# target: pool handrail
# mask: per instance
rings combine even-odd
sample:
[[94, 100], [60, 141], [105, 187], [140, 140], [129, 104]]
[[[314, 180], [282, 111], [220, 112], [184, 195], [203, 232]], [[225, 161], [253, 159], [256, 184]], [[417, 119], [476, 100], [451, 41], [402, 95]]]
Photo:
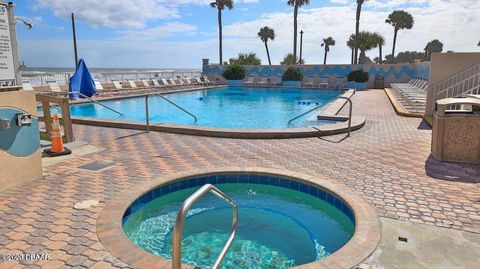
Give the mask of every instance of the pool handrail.
[[68, 93], [69, 94], [78, 94], [83, 97], [88, 99], [93, 102], [106, 108], [122, 116], [123, 118], [124, 114], [96, 100], [78, 91], [73, 91]]
[[183, 227], [186, 216], [191, 206], [207, 193], [210, 192], [231, 205], [233, 210], [233, 216], [231, 232], [227, 241], [211, 268], [216, 269], [219, 267], [231, 245], [235, 237], [238, 224], [238, 210], [236, 202], [234, 201], [219, 189], [210, 184], [205, 184], [199, 189], [185, 200], [180, 207], [176, 217], [176, 221], [174, 226], [172, 244], [172, 269], [181, 269], [181, 252]]
[[147, 133], [150, 129], [149, 119], [149, 115], [148, 100], [150, 95], [156, 95], [160, 96], [160, 97], [176, 107], [189, 115], [195, 119], [193, 120], [197, 123], [198, 119], [195, 115], [179, 105], [174, 102], [163, 95], [159, 93], [151, 93], [153, 94], [149, 94], [145, 95], [145, 101], [146, 127], [146, 129]]
[[287, 126], [288, 128], [291, 124], [291, 123], [299, 118], [303, 117], [305, 115], [310, 113], [311, 112], [321, 108], [327, 105], [328, 104], [330, 103], [328, 102], [323, 104], [322, 104], [311, 109], [293, 118], [288, 121]]

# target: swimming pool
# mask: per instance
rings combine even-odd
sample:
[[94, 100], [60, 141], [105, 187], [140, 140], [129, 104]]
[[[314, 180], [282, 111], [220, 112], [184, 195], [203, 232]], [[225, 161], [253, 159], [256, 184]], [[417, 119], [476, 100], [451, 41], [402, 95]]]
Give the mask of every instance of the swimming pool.
[[[340, 198], [326, 190], [294, 180], [273, 176], [235, 174], [193, 178], [165, 185], [147, 192], [139, 198], [128, 208], [123, 217], [123, 229], [128, 238], [137, 246], [158, 256], [170, 259], [173, 228], [177, 211], [183, 201], [201, 186], [207, 183], [213, 184], [234, 200], [238, 205], [239, 214], [237, 235], [220, 268], [234, 269], [247, 268], [287, 268], [324, 259], [347, 243], [355, 232], [355, 220], [353, 212]], [[207, 195], [197, 202], [188, 212], [183, 232], [182, 251], [183, 262], [204, 268], [211, 267], [229, 235], [231, 222], [231, 208], [212, 195]]]
[[[165, 94], [168, 98], [183, 107], [197, 116], [198, 122], [194, 121], [192, 117], [170, 104], [158, 96], [151, 96], [149, 101], [150, 121], [156, 123], [219, 128], [236, 128], [240, 129], [251, 128], [269, 129], [274, 128], [303, 127], [332, 124], [332, 121], [316, 120], [312, 116], [319, 113], [318, 110], [306, 115], [288, 126], [288, 121], [294, 117], [315, 107], [329, 102], [345, 92], [342, 90], [330, 90], [270, 88], [222, 87], [222, 88], [173, 93]], [[146, 119], [145, 112], [145, 97], [134, 97], [101, 102], [123, 113], [124, 117], [94, 103], [77, 104], [71, 106], [71, 116], [78, 117], [95, 118], [113, 120], [125, 120], [135, 122], [144, 123]]]

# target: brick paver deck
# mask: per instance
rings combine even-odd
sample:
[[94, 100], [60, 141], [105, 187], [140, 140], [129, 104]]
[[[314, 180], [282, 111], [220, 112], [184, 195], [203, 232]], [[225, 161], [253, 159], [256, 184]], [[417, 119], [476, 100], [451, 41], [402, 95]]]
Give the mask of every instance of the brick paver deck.
[[[276, 140], [241, 140], [188, 136], [153, 132], [146, 134], [140, 131], [113, 129], [76, 125], [74, 129], [77, 140], [82, 140], [107, 149], [101, 152], [72, 159], [50, 168], [45, 178], [0, 194], [0, 253], [50, 253], [50, 261], [24, 262], [0, 261], [0, 268], [124, 268], [129, 266], [108, 253], [97, 239], [95, 228], [96, 218], [103, 207], [113, 196], [139, 182], [180, 171], [204, 167], [227, 166], [258, 166], [279, 168], [321, 176], [357, 192], [376, 209], [379, 215], [391, 218], [480, 233], [480, 166], [436, 162], [430, 155], [431, 130], [420, 119], [400, 117], [396, 115], [383, 91], [366, 91], [357, 93], [354, 97], [354, 114], [367, 116], [367, 122], [364, 128], [353, 133], [351, 137], [339, 142], [344, 136], [316, 138]], [[101, 172], [92, 172], [76, 168], [95, 160], [112, 161], [118, 165]], [[100, 200], [99, 206], [85, 210], [73, 210], [74, 203], [89, 199]]]

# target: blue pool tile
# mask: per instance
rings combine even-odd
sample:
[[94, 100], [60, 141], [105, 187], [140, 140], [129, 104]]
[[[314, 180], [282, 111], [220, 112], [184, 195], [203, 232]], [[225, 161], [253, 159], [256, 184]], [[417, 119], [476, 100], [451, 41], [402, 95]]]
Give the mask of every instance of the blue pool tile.
[[284, 179], [280, 179], [279, 186], [287, 188], [290, 188], [290, 180]]
[[308, 194], [309, 192], [309, 186], [303, 183], [299, 183], [299, 191], [303, 192]]
[[269, 185], [270, 183], [268, 182], [270, 182], [268, 177], [264, 176], [260, 176], [259, 179], [259, 183], [265, 185]]
[[318, 192], [317, 197], [325, 201], [327, 200], [327, 192], [321, 189], [318, 189]]
[[188, 188], [192, 188], [197, 186], [196, 179], [197, 178], [191, 178], [193, 179], [189, 179], [187, 182]]
[[279, 186], [280, 180], [279, 178], [275, 177], [269, 177], [269, 184], [273, 186]]
[[338, 198], [334, 196], [334, 206], [341, 211], [342, 209], [343, 202]]
[[197, 181], [197, 186], [201, 186], [200, 187], [206, 184], [207, 182], [206, 177], [200, 177], [202, 178], [198, 178]]
[[210, 176], [206, 177], [206, 183], [208, 183], [213, 185], [217, 184], [217, 177], [215, 176]]
[[169, 185], [171, 187], [169, 188], [171, 193], [172, 192], [178, 191], [179, 187], [178, 189], [178, 183], [173, 183]]
[[254, 184], [258, 184], [259, 182], [259, 176], [257, 175], [249, 175], [248, 177], [249, 183]]
[[227, 178], [227, 182], [230, 183], [238, 183], [238, 176], [236, 175], [228, 175]]
[[188, 181], [184, 180], [182, 182], [181, 180], [178, 184], [179, 188], [179, 190], [182, 190], [188, 188]]
[[318, 197], [318, 189], [316, 187], [310, 186], [309, 187], [309, 194], [313, 196]]
[[290, 183], [290, 188], [294, 190], [297, 190], [298, 192], [299, 188], [299, 183], [295, 181], [291, 180]]
[[327, 199], [326, 201], [332, 205], [334, 205], [334, 196], [328, 192], [327, 193]]
[[238, 178], [238, 183], [248, 183], [249, 181], [248, 175], [239, 175]]
[[167, 194], [170, 193], [170, 185], [166, 185], [162, 187], [161, 190], [162, 196]]
[[217, 184], [223, 184], [227, 183], [227, 176], [225, 175], [219, 175], [221, 176], [217, 176]]

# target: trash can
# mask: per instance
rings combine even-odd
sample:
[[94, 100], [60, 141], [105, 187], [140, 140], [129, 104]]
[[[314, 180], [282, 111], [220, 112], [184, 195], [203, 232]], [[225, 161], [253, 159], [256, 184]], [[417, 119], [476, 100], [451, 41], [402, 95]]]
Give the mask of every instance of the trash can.
[[384, 89], [384, 78], [383, 76], [379, 76], [375, 78], [374, 88], [377, 89]]
[[466, 97], [464, 98], [450, 98], [438, 100], [435, 107], [431, 149], [433, 157], [439, 161], [456, 162], [476, 164], [480, 164], [480, 98]]

